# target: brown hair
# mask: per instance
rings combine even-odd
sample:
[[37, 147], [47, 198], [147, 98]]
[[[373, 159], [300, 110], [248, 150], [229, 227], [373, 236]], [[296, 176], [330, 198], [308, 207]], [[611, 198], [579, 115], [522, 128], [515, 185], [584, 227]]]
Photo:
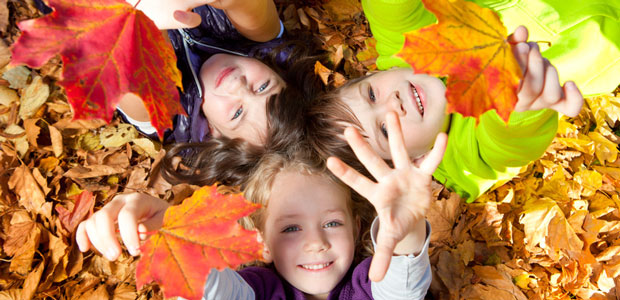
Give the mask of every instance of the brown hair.
[[[173, 145], [167, 152], [162, 162], [162, 176], [171, 183], [187, 183], [199, 185], [211, 185], [217, 182], [227, 185], [242, 185], [245, 179], [267, 149], [271, 151], [283, 151], [290, 143], [303, 140], [303, 113], [310, 106], [313, 99], [325, 91], [324, 87], [320, 79], [314, 72], [314, 63], [324, 56], [310, 56], [306, 47], [292, 43], [286, 43], [263, 58], [265, 63], [281, 75], [287, 86], [279, 93], [267, 100], [267, 135], [264, 147], [253, 145], [241, 139], [232, 139], [224, 137], [211, 139], [205, 142], [197, 143], [181, 143]], [[278, 55], [283, 51], [289, 52], [286, 68], [277, 63]], [[180, 168], [172, 162], [175, 157], [181, 157]]]

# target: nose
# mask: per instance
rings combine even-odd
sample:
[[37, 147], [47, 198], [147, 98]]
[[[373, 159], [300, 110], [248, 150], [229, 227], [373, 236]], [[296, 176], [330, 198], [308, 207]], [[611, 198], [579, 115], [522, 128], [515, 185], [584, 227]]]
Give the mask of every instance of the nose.
[[388, 97], [386, 103], [386, 107], [387, 111], [393, 111], [397, 113], [400, 117], [404, 116], [408, 113], [407, 112], [403, 105], [401, 100], [399, 91], [395, 91], [388, 95]]
[[326, 234], [321, 231], [314, 230], [313, 232], [307, 232], [306, 237], [304, 243], [304, 251], [309, 252], [320, 252], [328, 250], [330, 248], [330, 244], [325, 235]]
[[239, 75], [231, 79], [226, 87], [226, 91], [232, 96], [232, 95], [237, 96], [242, 96], [248, 93], [250, 89], [250, 87], [248, 87], [247, 80], [245, 76], [246, 75]]

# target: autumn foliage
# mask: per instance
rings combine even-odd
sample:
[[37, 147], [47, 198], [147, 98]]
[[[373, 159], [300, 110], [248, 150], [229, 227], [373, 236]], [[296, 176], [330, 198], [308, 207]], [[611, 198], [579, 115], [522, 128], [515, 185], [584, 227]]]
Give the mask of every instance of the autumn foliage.
[[243, 263], [251, 262], [262, 258], [262, 245], [257, 242], [256, 232], [245, 230], [236, 221], [241, 218], [248, 215], [260, 206], [249, 202], [239, 194], [224, 195], [217, 193], [215, 186], [207, 186], [198, 190], [180, 205], [169, 208], [165, 214], [163, 227], [150, 237], [141, 247], [142, 256], [136, 267], [136, 283], [138, 288], [154, 280], [162, 286], [165, 297], [180, 296], [189, 300], [197, 300], [202, 298], [203, 290], [207, 277], [213, 267], [220, 270], [227, 267], [234, 269]]
[[[14, 44], [20, 34], [15, 22], [41, 16], [29, 1], [0, 1], [0, 31], [6, 44], [0, 41], [0, 251], [0, 299], [104, 299], [127, 300], [165, 299], [161, 288], [155, 283], [136, 288], [136, 259], [124, 252], [117, 261], [111, 262], [95, 252], [80, 253], [70, 230], [75, 222], [109, 202], [116, 193], [139, 191], [158, 196], [176, 205], [199, 188], [185, 184], [170, 186], [156, 174], [163, 152], [159, 143], [139, 136], [133, 127], [114, 120], [108, 125], [96, 120], [74, 121], [65, 91], [59, 85], [63, 65], [58, 58], [53, 58], [38, 69], [6, 66], [10, 60], [8, 45]], [[434, 187], [435, 201], [427, 217], [432, 226], [430, 256], [434, 278], [429, 292], [436, 299], [617, 299], [620, 295], [620, 166], [618, 151], [620, 128], [620, 98], [617, 94], [588, 98], [579, 116], [560, 120], [558, 134], [542, 158], [525, 167], [517, 178], [486, 193], [475, 203], [466, 203], [437, 183]], [[370, 35], [357, 0], [332, 0], [299, 2], [277, 1], [287, 30], [309, 30], [322, 40], [330, 57], [326, 79], [329, 84], [335, 84], [339, 76], [356, 77], [373, 68], [376, 53], [367, 47]]]
[[164, 130], [172, 127], [172, 116], [184, 113], [176, 86], [181, 86], [181, 75], [176, 66], [176, 59], [173, 50], [150, 19], [123, 0], [49, 0], [49, 4], [55, 11], [38, 19], [22, 21], [18, 25], [22, 32], [20, 38], [11, 48], [13, 65], [24, 64], [37, 69], [56, 55], [60, 54], [64, 65], [60, 85], [64, 87], [74, 113], [74, 119], [87, 119], [98, 118], [109, 122], [122, 96], [127, 93], [134, 93], [142, 98], [151, 118], [151, 122], [158, 132], [159, 136], [163, 137]]
[[405, 43], [402, 50], [397, 55], [411, 65], [415, 72], [447, 77], [446, 97], [448, 105], [448, 113], [457, 112], [465, 116], [478, 117], [488, 110], [495, 109], [500, 117], [507, 121], [517, 102], [517, 90], [521, 74], [521, 70], [511, 51], [507, 31], [496, 13], [489, 9], [483, 8], [472, 2], [461, 0], [422, 0], [425, 7], [437, 17], [438, 23], [405, 34]]

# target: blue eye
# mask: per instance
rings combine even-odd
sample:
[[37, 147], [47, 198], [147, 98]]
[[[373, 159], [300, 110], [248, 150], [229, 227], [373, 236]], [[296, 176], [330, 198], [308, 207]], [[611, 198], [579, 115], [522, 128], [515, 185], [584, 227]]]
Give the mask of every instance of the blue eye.
[[270, 83], [270, 80], [269, 80], [263, 84], [258, 88], [256, 92], [259, 93], [264, 92], [262, 91], [266, 90]]
[[232, 119], [230, 120], [235, 120], [237, 118], [241, 115], [243, 111], [243, 107], [240, 107], [235, 113]]
[[373, 103], [376, 102], [376, 97], [371, 85], [369, 85], [368, 92], [368, 96], [369, 98]]
[[282, 229], [282, 233], [286, 233], [299, 231], [300, 230], [298, 226], [294, 225], [290, 225], [292, 226], [287, 226], [283, 231]]
[[324, 225], [325, 228], [333, 227], [342, 226], [343, 224], [337, 221], [332, 221]]
[[388, 138], [388, 133], [386, 128], [385, 123], [381, 123], [380, 128], [381, 131], [385, 138]]

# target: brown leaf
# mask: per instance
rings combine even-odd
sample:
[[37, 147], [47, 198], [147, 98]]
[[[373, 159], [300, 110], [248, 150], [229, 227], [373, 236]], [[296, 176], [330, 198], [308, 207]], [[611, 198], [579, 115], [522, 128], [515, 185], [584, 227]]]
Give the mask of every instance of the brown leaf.
[[41, 129], [36, 123], [40, 120], [38, 119], [27, 119], [25, 120], [24, 121], [24, 126], [26, 133], [26, 137], [29, 142], [33, 147], [38, 148], [38, 144], [37, 140], [39, 136]]
[[432, 202], [431, 206], [427, 213], [427, 219], [431, 225], [432, 229], [430, 240], [432, 242], [443, 243], [451, 239], [452, 235], [452, 230], [461, 212], [460, 205], [461, 200], [456, 193], [452, 193], [448, 199], [437, 200]]
[[51, 219], [51, 206], [46, 206], [45, 196], [44, 195], [29, 169], [24, 165], [19, 166], [21, 167], [16, 168], [8, 182], [9, 188], [13, 190], [19, 196], [18, 201], [27, 210], [31, 212], [36, 213]]
[[328, 85], [329, 80], [329, 76], [331, 75], [333, 71], [324, 66], [318, 61], [316, 61], [314, 69], [315, 74], [318, 75], [321, 79], [324, 85]]
[[[11, 56], [10, 50], [6, 43], [2, 40], [0, 40], [0, 68], [3, 68], [10, 62]], [[7, 0], [3, 0], [5, 1]]]
[[85, 219], [88, 215], [92, 214], [95, 202], [95, 196], [91, 192], [87, 191], [83, 191], [79, 196], [74, 197], [75, 203], [73, 209], [69, 211], [62, 206], [58, 205], [55, 208], [58, 213], [63, 226], [66, 229], [72, 234], [81, 221]]
[[63, 151], [63, 139], [62, 135], [58, 129], [53, 126], [49, 126], [48, 128], [50, 133], [50, 138], [52, 143], [52, 147], [54, 154], [56, 157], [60, 157], [62, 155]]
[[362, 13], [362, 8], [360, 2], [356, 0], [330, 0], [325, 2], [323, 6], [328, 13], [332, 20], [337, 21], [349, 21], [354, 15]]
[[27, 300], [32, 299], [36, 291], [40, 281], [44, 268], [46, 262], [42, 261], [38, 265], [33, 271], [29, 273], [24, 282], [22, 293], [22, 299]]
[[21, 98], [21, 102], [19, 110], [19, 115], [23, 121], [24, 120], [27, 119], [35, 114], [48, 98], [50, 93], [49, 85], [44, 83], [40, 76], [36, 76], [33, 80], [31, 84], [27, 86]]
[[117, 167], [104, 165], [93, 165], [89, 166], [77, 166], [72, 168], [66, 172], [65, 172], [63, 176], [71, 178], [83, 179], [84, 178], [91, 178], [116, 174], [122, 173], [126, 172], [124, 168]]
[[[10, 248], [4, 250], [9, 254], [13, 256], [10, 264], [9, 271], [24, 275], [31, 270], [32, 262], [40, 240], [41, 232], [37, 224], [26, 218], [23, 213], [21, 214], [15, 213], [11, 222], [11, 226], [9, 234], [9, 239], [5, 245], [7, 247], [8, 243]], [[12, 227], [17, 226], [15, 229]]]
[[480, 278], [482, 282], [486, 284], [494, 287], [501, 290], [506, 291], [514, 296], [514, 299], [521, 300], [528, 300], [525, 296], [515, 284], [513, 283], [511, 278], [507, 274], [501, 273], [495, 267], [491, 266], [474, 266], [473, 269], [476, 275]]

